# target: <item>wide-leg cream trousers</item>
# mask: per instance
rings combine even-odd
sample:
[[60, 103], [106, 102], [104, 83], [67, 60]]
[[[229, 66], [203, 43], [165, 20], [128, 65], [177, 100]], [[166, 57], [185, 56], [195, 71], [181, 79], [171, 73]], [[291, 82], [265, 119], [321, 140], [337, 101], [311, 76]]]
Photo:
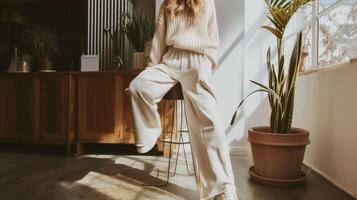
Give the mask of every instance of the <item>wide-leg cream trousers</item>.
[[157, 65], [148, 67], [142, 72], [131, 82], [129, 88], [135, 127], [135, 134], [136, 146], [144, 145], [158, 138], [161, 133], [160, 117], [157, 108], [157, 104], [170, 89], [179, 81], [182, 85], [192, 151], [196, 170], [196, 180], [200, 199], [210, 199], [223, 192], [229, 187], [235, 190], [234, 179], [230, 158], [228, 145], [226, 141], [224, 128], [221, 119], [211, 81], [211, 71], [212, 65], [210, 60], [205, 55], [189, 51], [177, 49], [170, 47], [168, 51], [163, 57], [162, 63]]

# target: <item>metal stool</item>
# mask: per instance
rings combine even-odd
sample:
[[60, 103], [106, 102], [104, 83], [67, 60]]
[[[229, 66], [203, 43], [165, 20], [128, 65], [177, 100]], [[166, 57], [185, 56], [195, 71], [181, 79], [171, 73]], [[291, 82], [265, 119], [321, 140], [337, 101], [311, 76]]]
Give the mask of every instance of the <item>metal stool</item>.
[[[183, 130], [183, 126], [184, 122], [183, 116], [185, 115], [185, 121], [187, 126], [187, 120], [186, 113], [184, 109], [184, 99], [182, 91], [181, 83], [177, 83], [163, 98], [164, 108], [163, 113], [166, 114], [166, 105], [167, 101], [174, 101], [174, 105], [173, 112], [171, 116], [172, 124], [170, 129], [166, 131], [165, 117], [163, 117], [163, 134], [162, 134], [164, 138], [158, 140], [162, 143], [165, 151], [165, 145], [169, 145], [169, 155], [168, 166], [166, 174], [167, 174], [166, 182], [160, 186], [167, 186], [169, 182], [170, 177], [175, 176], [176, 174], [177, 167], [180, 150], [181, 145], [182, 145], [186, 167], [187, 172], [189, 176], [195, 175], [196, 171], [195, 167], [194, 162], [193, 154], [191, 153], [192, 160], [193, 164], [193, 172], [194, 173], [190, 172], [185, 145], [191, 144], [190, 139], [189, 130]], [[173, 173], [170, 172], [172, 155], [172, 146], [177, 144], [177, 152], [175, 162], [175, 167]], [[180, 109], [182, 115], [178, 116], [178, 102], [182, 103], [181, 104]], [[185, 141], [183, 135], [184, 133], [188, 134], [188, 141]], [[177, 134], [178, 138], [177, 141], [174, 141], [174, 134]], [[165, 136], [169, 133], [169, 138], [166, 139]], [[180, 116], [180, 125], [179, 127], [178, 120]], [[176, 130], [174, 125], [174, 124], [176, 124]]]

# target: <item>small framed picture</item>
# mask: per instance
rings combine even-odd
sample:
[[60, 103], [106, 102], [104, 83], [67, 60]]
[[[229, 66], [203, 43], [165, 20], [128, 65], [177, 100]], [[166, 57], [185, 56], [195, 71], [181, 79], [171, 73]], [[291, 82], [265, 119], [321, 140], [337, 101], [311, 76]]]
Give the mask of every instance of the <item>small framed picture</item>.
[[81, 58], [81, 71], [87, 72], [94, 71], [99, 71], [99, 55], [82, 55]]

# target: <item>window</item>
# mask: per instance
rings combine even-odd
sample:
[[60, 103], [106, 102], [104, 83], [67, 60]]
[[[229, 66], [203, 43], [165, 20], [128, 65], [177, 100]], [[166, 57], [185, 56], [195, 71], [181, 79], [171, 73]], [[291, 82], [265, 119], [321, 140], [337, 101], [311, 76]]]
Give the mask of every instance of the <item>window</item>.
[[[319, 26], [318, 65], [322, 67], [346, 61], [353, 57], [357, 57], [357, 1], [353, 0], [349, 0], [345, 1], [341, 1], [336, 7], [328, 12], [322, 14], [319, 18]], [[324, 4], [319, 6], [320, 7], [325, 8]], [[328, 0], [324, 0], [324, 2]]]
[[[285, 45], [286, 55], [291, 55], [293, 48], [293, 47], [295, 43], [296, 35], [301, 29], [303, 33], [304, 42], [303, 40], [303, 42], [302, 65], [300, 71], [305, 70], [309, 67], [312, 66], [312, 58], [311, 60], [312, 52], [312, 28], [313, 12], [313, 8], [315, 8], [311, 5], [307, 5], [303, 7], [293, 16], [293, 17], [289, 23], [285, 31]], [[290, 60], [286, 59], [286, 64], [288, 64]]]
[[338, 0], [319, 0], [318, 3], [319, 4], [318, 7], [319, 12], [322, 12], [329, 8], [336, 3], [340, 1]]
[[290, 49], [295, 40], [296, 33], [300, 30], [302, 30], [304, 39], [303, 43], [302, 62], [302, 70], [312, 70], [318, 68], [340, 63], [357, 57], [357, 0], [317, 0], [311, 5], [305, 6], [296, 14], [287, 28], [285, 40], [287, 49]]
[[305, 27], [302, 31], [303, 36], [304, 40], [303, 41], [302, 58], [302, 67], [301, 71], [306, 70], [307, 70], [313, 66], [313, 61], [312, 57], [313, 53], [313, 42], [312, 27], [310, 23], [309, 25]]

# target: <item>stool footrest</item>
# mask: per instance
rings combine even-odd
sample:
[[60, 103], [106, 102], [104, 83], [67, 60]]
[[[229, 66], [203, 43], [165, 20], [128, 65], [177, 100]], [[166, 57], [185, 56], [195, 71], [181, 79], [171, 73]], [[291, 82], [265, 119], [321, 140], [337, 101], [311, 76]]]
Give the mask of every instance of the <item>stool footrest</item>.
[[190, 144], [189, 140], [188, 142], [177, 142], [171, 141], [159, 140], [157, 141], [162, 142], [166, 144]]
[[189, 133], [189, 131], [185, 130], [174, 130], [170, 131], [166, 131], [165, 133]]

